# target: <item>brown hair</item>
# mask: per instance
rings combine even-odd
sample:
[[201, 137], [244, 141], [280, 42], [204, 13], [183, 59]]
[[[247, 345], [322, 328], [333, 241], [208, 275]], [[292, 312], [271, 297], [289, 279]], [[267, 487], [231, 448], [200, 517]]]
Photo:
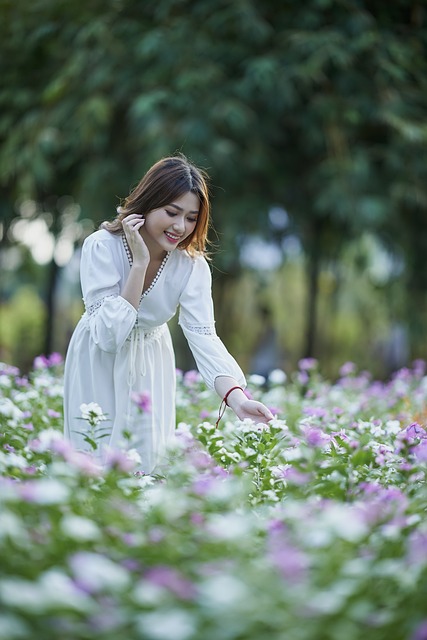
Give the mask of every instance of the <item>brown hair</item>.
[[160, 160], [151, 167], [117, 210], [118, 214], [112, 222], [105, 221], [99, 226], [112, 233], [117, 234], [122, 232], [122, 220], [131, 214], [136, 213], [146, 215], [150, 212], [171, 203], [189, 191], [193, 193], [199, 198], [200, 206], [196, 227], [193, 232], [178, 245], [178, 249], [186, 249], [190, 255], [205, 254], [207, 242], [207, 235], [210, 219], [210, 203], [208, 185], [208, 177], [206, 173], [192, 164], [182, 153], [176, 156], [166, 157]]

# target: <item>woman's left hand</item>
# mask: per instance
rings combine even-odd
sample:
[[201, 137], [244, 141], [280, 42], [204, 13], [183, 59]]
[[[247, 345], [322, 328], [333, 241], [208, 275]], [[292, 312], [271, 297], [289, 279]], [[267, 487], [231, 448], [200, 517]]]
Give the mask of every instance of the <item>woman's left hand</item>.
[[239, 407], [234, 410], [237, 416], [241, 421], [248, 418], [252, 420], [257, 423], [262, 423], [267, 424], [270, 420], [274, 419], [274, 417], [270, 410], [263, 404], [257, 401], [247, 399], [240, 403]]

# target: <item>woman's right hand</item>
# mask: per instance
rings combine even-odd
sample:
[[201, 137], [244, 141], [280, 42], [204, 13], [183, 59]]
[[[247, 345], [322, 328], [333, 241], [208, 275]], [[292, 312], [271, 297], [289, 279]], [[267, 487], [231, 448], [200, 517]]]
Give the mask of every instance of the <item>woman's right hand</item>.
[[146, 268], [150, 260], [150, 256], [148, 248], [139, 231], [145, 223], [145, 218], [140, 214], [131, 214], [122, 219], [122, 225], [129, 248], [132, 254], [133, 265], [136, 267], [142, 267]]

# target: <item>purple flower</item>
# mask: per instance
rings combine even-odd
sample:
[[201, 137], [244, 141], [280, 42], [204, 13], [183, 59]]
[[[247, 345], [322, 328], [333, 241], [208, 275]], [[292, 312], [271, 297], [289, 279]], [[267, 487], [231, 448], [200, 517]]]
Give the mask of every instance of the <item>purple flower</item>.
[[61, 354], [57, 352], [52, 352], [48, 358], [48, 366], [52, 367], [53, 366], [57, 366], [62, 364], [63, 362], [63, 358]]
[[205, 496], [209, 494], [213, 489], [216, 485], [216, 479], [210, 476], [200, 476], [192, 485], [192, 489], [195, 494], [201, 496]]
[[33, 362], [33, 368], [36, 369], [44, 369], [48, 367], [48, 359], [47, 357], [43, 355], [38, 355], [40, 356], [36, 356]]
[[417, 446], [413, 447], [412, 451], [414, 454], [418, 462], [426, 462], [427, 460], [427, 440], [423, 439]]
[[341, 366], [341, 367], [339, 371], [340, 375], [343, 377], [353, 374], [356, 370], [356, 364], [350, 361], [345, 363]]
[[426, 363], [424, 360], [418, 359], [412, 363], [413, 365], [414, 375], [417, 377], [423, 377], [425, 373], [426, 369]]
[[145, 577], [151, 583], [164, 588], [168, 590], [178, 597], [184, 600], [191, 600], [195, 595], [195, 589], [192, 583], [187, 579], [176, 569], [165, 565], [159, 565], [150, 569], [146, 572]]
[[420, 531], [414, 530], [410, 535], [408, 541], [408, 550], [407, 554], [408, 560], [411, 564], [418, 565], [424, 564], [427, 560], [427, 532]]
[[318, 362], [315, 358], [313, 358], [307, 357], [309, 358], [304, 358], [300, 360], [299, 359], [298, 366], [301, 371], [310, 371], [316, 368], [317, 368]]
[[0, 374], [7, 375], [16, 376], [20, 374], [20, 370], [16, 367], [5, 363], [0, 363]]
[[62, 414], [52, 409], [48, 409], [47, 412], [48, 417], [53, 418], [60, 418]]
[[286, 479], [289, 483], [294, 485], [301, 486], [307, 483], [310, 479], [310, 475], [302, 472], [298, 470], [291, 466], [283, 470], [282, 477]]
[[132, 393], [132, 400], [137, 406], [139, 410], [143, 413], [147, 413], [151, 412], [151, 397], [148, 391], [142, 391], [140, 392], [136, 392]]
[[194, 513], [191, 514], [190, 519], [193, 525], [194, 524], [196, 526], [200, 526], [204, 524], [205, 520], [204, 516], [202, 514], [194, 512]]
[[327, 415], [327, 411], [324, 409], [320, 407], [305, 407], [303, 411], [305, 415], [321, 418], [325, 417]]
[[330, 442], [331, 436], [325, 433], [320, 429], [312, 426], [304, 427], [304, 432], [307, 444], [312, 447], [321, 447]]
[[[87, 476], [92, 477], [100, 476], [102, 472], [102, 468], [93, 455], [89, 453], [77, 451], [68, 442], [69, 448], [65, 451], [61, 451], [67, 461], [72, 464]], [[61, 443], [61, 449], [65, 441], [54, 441], [52, 448], [54, 451]]]
[[188, 455], [192, 465], [197, 469], [200, 470], [209, 468], [212, 464], [212, 459], [210, 455], [207, 451], [199, 450], [194, 449], [190, 451]]
[[28, 387], [29, 385], [29, 383], [28, 378], [24, 377], [16, 377], [15, 379], [15, 383], [18, 385], [16, 386], [24, 387]]
[[418, 438], [427, 438], [427, 433], [424, 428], [420, 426], [417, 422], [415, 422], [408, 426], [405, 431], [409, 438], [415, 439]]
[[297, 377], [298, 382], [302, 385], [304, 385], [308, 383], [309, 381], [309, 375], [304, 371], [300, 371], [302, 372], [298, 372]]
[[288, 541], [286, 535], [286, 531], [280, 529], [275, 527], [270, 530], [268, 538], [268, 556], [273, 565], [285, 579], [294, 582], [300, 582], [304, 576], [308, 567], [308, 560], [303, 552]]
[[411, 638], [411, 640], [427, 640], [427, 619], [426, 619], [420, 623], [416, 628]]
[[148, 538], [151, 543], [158, 543], [163, 541], [165, 537], [165, 534], [164, 530], [160, 527], [153, 527], [148, 533]]
[[109, 447], [105, 447], [105, 463], [108, 469], [116, 469], [126, 473], [134, 469], [135, 465], [135, 461], [128, 456], [126, 451], [123, 451], [115, 448]]
[[196, 370], [190, 370], [184, 373], [183, 380], [185, 386], [190, 387], [195, 385], [199, 383], [202, 379], [200, 373]]

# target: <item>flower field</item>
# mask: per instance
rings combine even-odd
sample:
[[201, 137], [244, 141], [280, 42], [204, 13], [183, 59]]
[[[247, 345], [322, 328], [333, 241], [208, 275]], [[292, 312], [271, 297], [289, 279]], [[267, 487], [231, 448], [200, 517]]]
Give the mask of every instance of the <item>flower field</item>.
[[[10, 365], [0, 364], [0, 639], [106, 640], [427, 640], [427, 493], [426, 484], [427, 438], [427, 378], [423, 361], [397, 372], [388, 382], [377, 382], [347, 362], [334, 383], [321, 377], [316, 360], [303, 360], [290, 378], [275, 370], [267, 381], [255, 375], [249, 378], [248, 393], [267, 404], [277, 417], [269, 426], [237, 421], [229, 410], [215, 430], [219, 399], [203, 385], [197, 372], [178, 373], [176, 442], [156, 475], [144, 475], [135, 452], [109, 452], [104, 470], [90, 456], [72, 450], [62, 436], [62, 359], [55, 355], [37, 358], [28, 377]], [[82, 420], [100, 422], [87, 404], [82, 410]], [[141, 399], [141, 410], [150, 410], [149, 399]]]

